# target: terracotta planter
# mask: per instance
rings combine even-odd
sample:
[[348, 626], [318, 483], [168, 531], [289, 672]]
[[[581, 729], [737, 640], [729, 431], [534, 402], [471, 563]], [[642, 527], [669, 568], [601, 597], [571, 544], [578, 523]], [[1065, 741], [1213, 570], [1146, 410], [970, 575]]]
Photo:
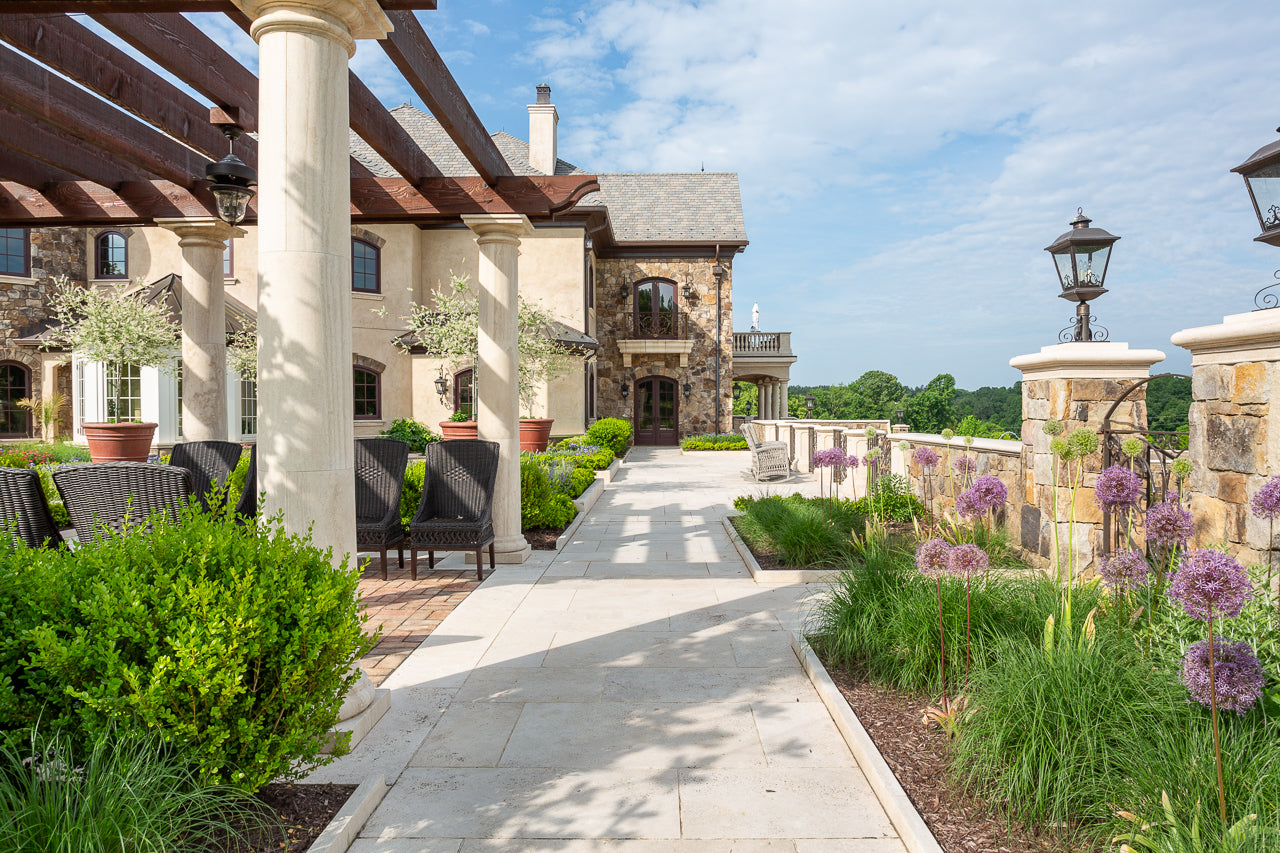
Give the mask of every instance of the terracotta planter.
[[537, 419], [533, 418], [519, 420], [520, 451], [541, 452], [547, 449], [551, 429], [554, 419], [548, 418]]
[[478, 436], [478, 429], [476, 421], [463, 421], [459, 422], [449, 421], [443, 421], [439, 423], [444, 440], [463, 439], [476, 439]]
[[93, 462], [106, 462], [127, 461], [146, 462], [150, 454], [152, 441], [157, 426], [155, 422], [87, 423], [82, 424]]

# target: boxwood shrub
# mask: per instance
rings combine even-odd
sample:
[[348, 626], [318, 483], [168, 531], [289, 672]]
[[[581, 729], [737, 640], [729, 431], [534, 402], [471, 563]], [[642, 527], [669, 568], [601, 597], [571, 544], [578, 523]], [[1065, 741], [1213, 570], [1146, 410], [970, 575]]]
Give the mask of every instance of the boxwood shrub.
[[624, 454], [630, 442], [632, 435], [632, 426], [628, 421], [616, 418], [603, 418], [594, 422], [587, 430], [586, 437], [589, 443], [601, 446], [610, 449], [614, 456], [620, 456]]
[[36, 728], [59, 728], [83, 748], [114, 727], [151, 730], [188, 755], [202, 781], [255, 790], [276, 777], [289, 778], [329, 759], [320, 755], [344, 698], [359, 676], [350, 666], [374, 641], [363, 634], [356, 589], [358, 571], [348, 566], [335, 570], [330, 556], [302, 537], [284, 533], [279, 519], [261, 519], [256, 526], [240, 526], [226, 513], [211, 516], [192, 506], [182, 509], [178, 525], [154, 515], [149, 533], [133, 532], [67, 550], [29, 549], [0, 537], [0, 738], [16, 746]]
[[749, 448], [745, 438], [740, 434], [706, 434], [685, 437], [681, 442], [681, 449], [686, 450], [745, 450]]

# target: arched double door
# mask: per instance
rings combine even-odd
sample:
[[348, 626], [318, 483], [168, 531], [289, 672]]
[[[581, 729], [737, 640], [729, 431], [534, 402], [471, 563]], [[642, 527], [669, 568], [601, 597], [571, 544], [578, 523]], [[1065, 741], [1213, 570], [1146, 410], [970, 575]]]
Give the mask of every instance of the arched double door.
[[678, 443], [678, 387], [676, 381], [660, 376], [653, 376], [637, 381], [634, 409], [634, 444], [639, 445], [674, 445]]

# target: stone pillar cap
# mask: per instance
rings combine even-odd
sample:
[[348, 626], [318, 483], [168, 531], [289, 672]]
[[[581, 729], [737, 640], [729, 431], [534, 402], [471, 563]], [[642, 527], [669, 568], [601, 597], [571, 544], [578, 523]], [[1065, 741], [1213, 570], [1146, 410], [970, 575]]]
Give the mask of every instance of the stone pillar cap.
[[[1275, 358], [1274, 352], [1280, 345], [1280, 309], [1267, 309], [1253, 312], [1225, 316], [1221, 324], [1191, 328], [1177, 332], [1170, 339], [1174, 345], [1187, 349], [1195, 356], [1218, 353], [1272, 350], [1271, 354], [1255, 353], [1261, 361]], [[1254, 360], [1251, 356], [1243, 360]]]
[[1148, 376], [1152, 365], [1167, 358], [1162, 351], [1151, 349], [1131, 350], [1125, 342], [1072, 342], [1043, 347], [1039, 353], [1018, 356], [1010, 360], [1010, 365], [1023, 373], [1024, 380], [1037, 379], [1123, 379]]

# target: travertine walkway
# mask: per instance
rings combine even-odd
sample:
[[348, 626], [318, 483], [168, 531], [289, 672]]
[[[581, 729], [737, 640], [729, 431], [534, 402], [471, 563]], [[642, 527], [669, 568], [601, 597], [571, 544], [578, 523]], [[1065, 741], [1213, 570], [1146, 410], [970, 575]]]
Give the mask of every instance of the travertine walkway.
[[762, 488], [744, 481], [745, 453], [681, 455], [677, 450], [636, 449], [562, 553], [537, 552], [525, 566], [498, 568], [382, 684], [393, 691], [391, 709], [354, 753], [315, 773], [308, 781], [360, 782], [373, 771], [393, 785], [351, 849], [355, 853], [515, 851], [706, 851], [748, 853], [756, 851], [902, 853], [903, 846], [793, 654], [789, 636], [804, 616], [804, 586], [756, 586], [724, 534], [720, 521], [735, 496]]

